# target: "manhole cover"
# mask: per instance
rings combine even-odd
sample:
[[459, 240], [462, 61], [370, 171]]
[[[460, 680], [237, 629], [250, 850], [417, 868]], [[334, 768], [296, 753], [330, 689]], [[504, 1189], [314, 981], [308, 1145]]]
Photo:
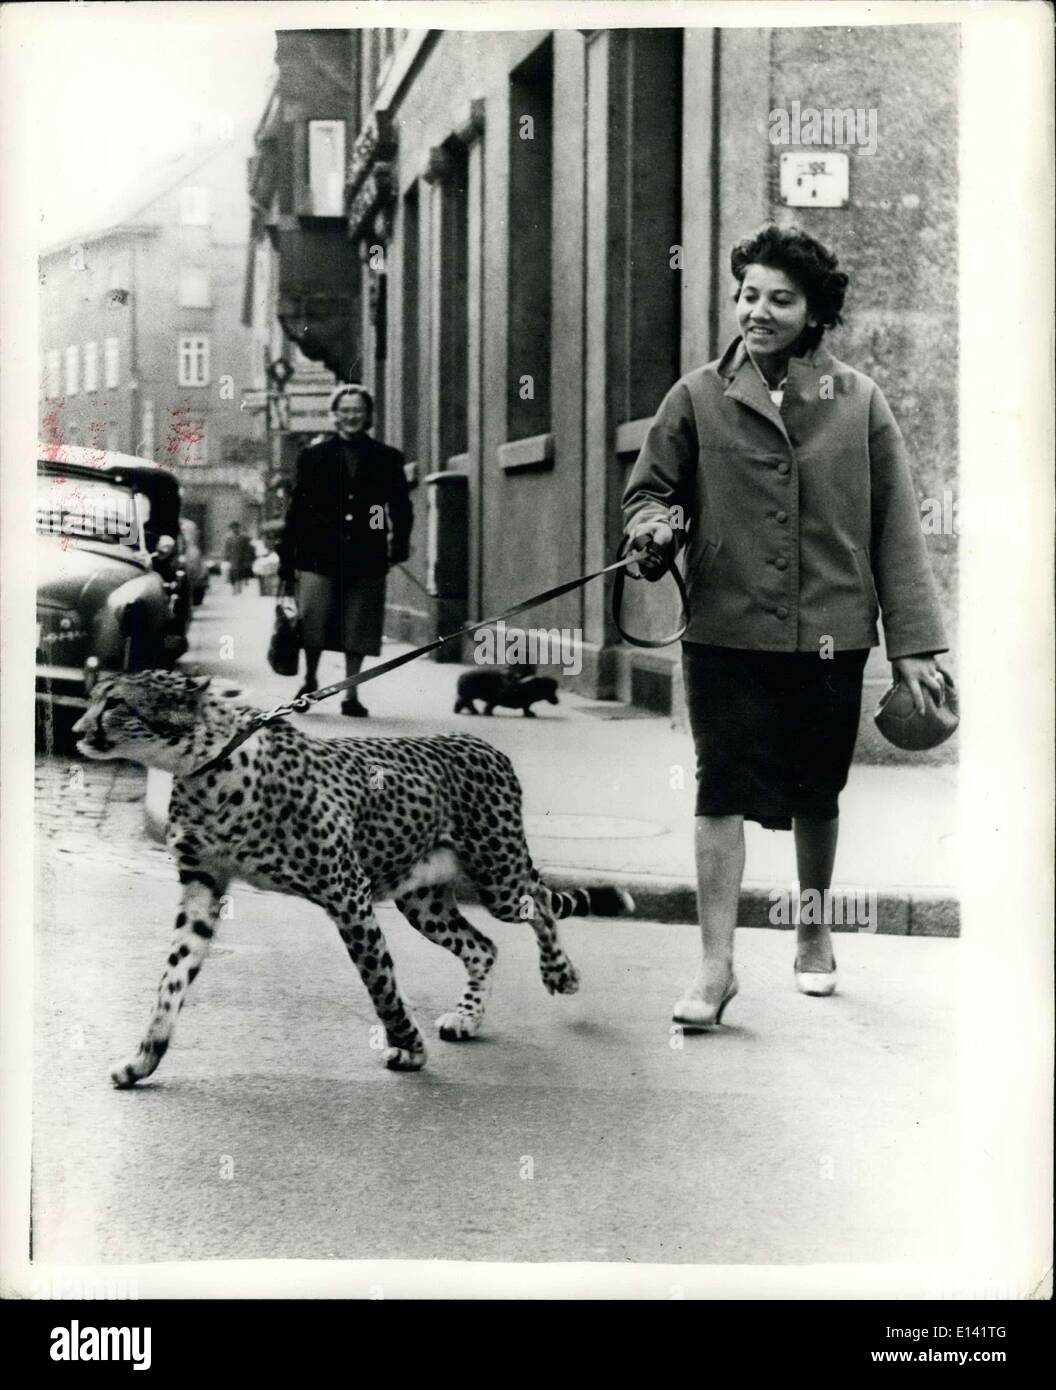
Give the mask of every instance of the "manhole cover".
[[527, 815], [524, 818], [527, 835], [564, 839], [626, 839], [654, 837], [666, 833], [666, 827], [648, 821], [600, 816], [567, 814]]

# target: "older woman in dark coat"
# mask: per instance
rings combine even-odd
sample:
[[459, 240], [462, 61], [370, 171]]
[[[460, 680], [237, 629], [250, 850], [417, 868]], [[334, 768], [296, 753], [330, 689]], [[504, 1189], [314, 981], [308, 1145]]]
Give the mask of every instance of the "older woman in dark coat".
[[[318, 663], [322, 650], [344, 651], [347, 678], [359, 673], [364, 656], [380, 654], [383, 628], [387, 569], [408, 557], [413, 515], [402, 454], [369, 436], [374, 402], [364, 386], [339, 386], [330, 401], [335, 435], [301, 451], [280, 550], [280, 575], [287, 584], [295, 582], [306, 658], [306, 680], [299, 693], [310, 693], [318, 688]], [[354, 696], [342, 702], [342, 713], [364, 717], [368, 712]]]
[[[947, 645], [902, 436], [882, 393], [871, 379], [834, 358], [821, 344], [825, 329], [838, 323], [848, 280], [830, 251], [803, 232], [770, 225], [734, 248], [731, 258], [740, 335], [720, 358], [677, 381], [659, 407], [627, 486], [624, 505], [631, 548], [658, 547], [668, 558], [684, 543], [692, 617], [683, 648], [686, 700], [697, 753], [696, 859], [703, 960], [699, 976], [675, 1007], [675, 1022], [700, 1029], [717, 1023], [737, 988], [732, 949], [745, 856], [743, 821], [794, 831], [801, 894], [825, 903], [832, 878], [838, 831], [838, 796], [846, 782], [859, 721], [864, 665], [882, 612], [888, 658], [922, 711], [924, 685], [940, 703], [951, 677], [934, 659]], [[796, 983], [807, 994], [829, 996], [837, 985], [829, 921], [797, 913]], [[662, 572], [648, 555], [649, 579]]]

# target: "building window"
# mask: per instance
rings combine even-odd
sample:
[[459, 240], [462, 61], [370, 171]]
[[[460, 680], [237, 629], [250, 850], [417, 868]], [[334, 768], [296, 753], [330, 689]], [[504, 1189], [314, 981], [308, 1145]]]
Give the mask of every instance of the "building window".
[[408, 462], [419, 458], [419, 416], [420, 248], [419, 198], [417, 185], [413, 185], [406, 195], [403, 204], [402, 249], [401, 360], [402, 392], [402, 448]]
[[403, 31], [391, 28], [380, 29], [381, 50], [378, 77], [378, 86], [379, 90], [383, 87], [390, 71], [398, 44]]
[[372, 106], [378, 89], [378, 78], [380, 53], [379, 36], [377, 29], [366, 29], [364, 33], [364, 83], [367, 99], [367, 107]]
[[93, 341], [85, 344], [84, 349], [83, 372], [83, 387], [85, 392], [95, 392], [98, 388], [98, 344]]
[[438, 404], [439, 411], [441, 467], [451, 458], [464, 453], [468, 447], [468, 150], [460, 141], [452, 140], [444, 147], [449, 159], [449, 168], [441, 187], [440, 266], [440, 358], [443, 374], [443, 386]]
[[203, 335], [196, 336], [181, 336], [178, 341], [178, 382], [180, 386], [190, 387], [207, 386], [209, 382], [209, 338]]
[[551, 257], [553, 66], [552, 42], [550, 38], [510, 75], [510, 137], [507, 391], [507, 438], [511, 440], [548, 432], [550, 424]]
[[61, 394], [61, 355], [59, 350], [49, 350], [46, 356], [45, 385], [45, 396], [50, 399], [58, 398]]
[[181, 266], [179, 276], [178, 302], [180, 307], [191, 308], [211, 308], [209, 272], [207, 268], [192, 266]]
[[115, 336], [105, 339], [104, 351], [105, 385], [108, 389], [117, 387], [120, 382], [120, 362], [119, 341]]
[[340, 217], [344, 213], [343, 201], [345, 174], [345, 124], [343, 120], [312, 120], [308, 122], [309, 145], [308, 154], [311, 213], [316, 216]]
[[136, 452], [139, 456], [149, 460], [153, 459], [155, 448], [155, 412], [153, 400], [146, 398], [143, 402], [142, 412], [141, 439]]
[[182, 461], [189, 467], [205, 466], [208, 461], [208, 452], [207, 429], [205, 422], [197, 422], [188, 429]]
[[130, 271], [127, 254], [118, 254], [111, 257], [107, 263], [105, 288], [107, 292], [126, 291], [130, 290]]
[[632, 348], [625, 362], [621, 409], [628, 421], [650, 416], [681, 372], [681, 272], [672, 266], [672, 249], [681, 242], [682, 77], [682, 30], [674, 28], [661, 30], [639, 29], [626, 33], [627, 168], [627, 243], [622, 316]]
[[67, 347], [65, 355], [65, 392], [67, 396], [73, 396], [79, 393], [79, 348], [75, 345]]
[[180, 224], [187, 226], [196, 225], [200, 226], [207, 225], [209, 220], [208, 207], [208, 188], [192, 186], [186, 186], [180, 189]]

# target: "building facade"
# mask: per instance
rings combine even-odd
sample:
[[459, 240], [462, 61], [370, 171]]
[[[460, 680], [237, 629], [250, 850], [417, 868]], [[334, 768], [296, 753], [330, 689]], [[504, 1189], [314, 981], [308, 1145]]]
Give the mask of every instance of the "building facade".
[[39, 260], [42, 356], [41, 440], [120, 450], [157, 461], [180, 476], [184, 514], [198, 523], [205, 551], [218, 554], [230, 520], [254, 527], [262, 509], [265, 447], [261, 422], [240, 407], [252, 374], [252, 341], [241, 314], [248, 235], [248, 211], [244, 183], [248, 144], [231, 139], [187, 155], [162, 172], [129, 203], [129, 210], [110, 225], [49, 249]]
[[[576, 30], [493, 33], [373, 30], [279, 34], [277, 99], [257, 157], [271, 159], [272, 237], [279, 263], [278, 318], [287, 337], [340, 378], [364, 380], [378, 397], [378, 435], [404, 451], [418, 500], [413, 580], [396, 573], [390, 585], [391, 634], [424, 641], [445, 625], [444, 595], [462, 594], [465, 612], [477, 618], [613, 559], [621, 536], [620, 498], [651, 416], [678, 375], [717, 356], [735, 335], [729, 253], [734, 242], [769, 219], [801, 225], [835, 248], [852, 279], [843, 327], [827, 338], [834, 353], [879, 381], [907, 437], [922, 505], [955, 486], [957, 463], [957, 38], [954, 26], [892, 28]], [[588, 695], [626, 698], [680, 715], [678, 647], [650, 653], [620, 643], [600, 582], [534, 612], [526, 623], [581, 633], [583, 670], [568, 682]], [[623, 624], [642, 634], [671, 630], [678, 619], [673, 587], [631, 584]], [[952, 630], [956, 611], [955, 536], [937, 528], [928, 538]], [[328, 171], [344, 153], [341, 206]]]

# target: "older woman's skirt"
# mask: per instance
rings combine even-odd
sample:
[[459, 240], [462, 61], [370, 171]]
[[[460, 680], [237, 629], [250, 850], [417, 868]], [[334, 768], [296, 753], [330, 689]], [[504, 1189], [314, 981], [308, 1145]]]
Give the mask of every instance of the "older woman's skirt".
[[374, 655], [380, 655], [383, 631], [386, 587], [386, 577], [343, 581], [308, 571], [298, 571], [296, 595], [301, 623], [301, 638], [304, 648]]
[[697, 768], [696, 815], [741, 815], [769, 829], [790, 829], [796, 815], [832, 819], [838, 815], [838, 796], [846, 783], [858, 729], [867, 649], [837, 652], [828, 660], [813, 652], [782, 653], [751, 651], [683, 642], [683, 666], [687, 707], [696, 750]]

